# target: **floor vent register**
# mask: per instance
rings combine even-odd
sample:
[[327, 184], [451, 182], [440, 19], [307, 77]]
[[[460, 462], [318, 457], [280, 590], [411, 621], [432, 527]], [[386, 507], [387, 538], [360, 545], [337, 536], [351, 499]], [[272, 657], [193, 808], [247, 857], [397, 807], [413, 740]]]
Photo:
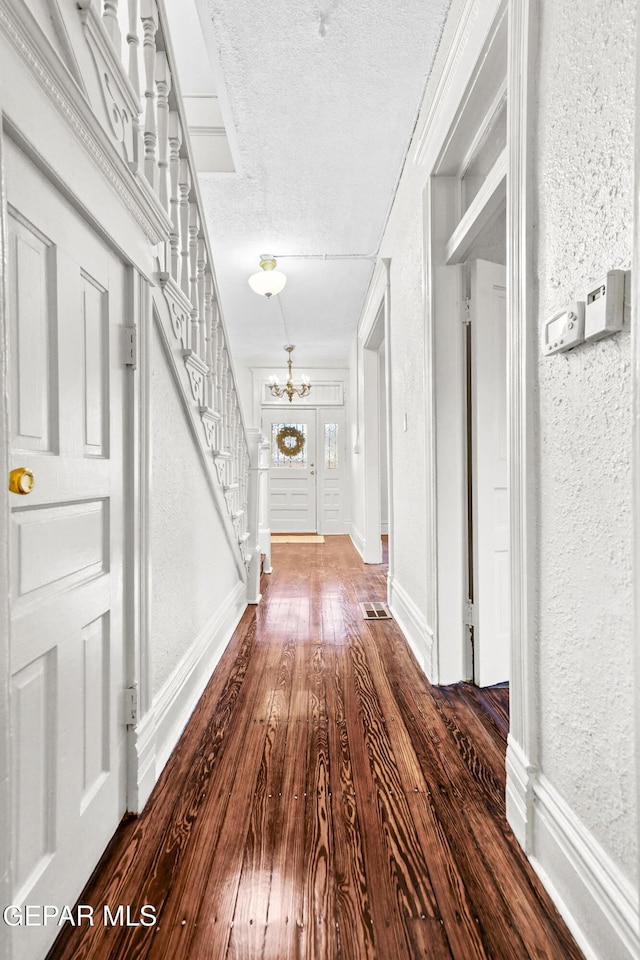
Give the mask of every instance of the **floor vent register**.
[[389, 610], [389, 609], [385, 603], [376, 601], [369, 601], [360, 603], [364, 619], [372, 621], [393, 619]]

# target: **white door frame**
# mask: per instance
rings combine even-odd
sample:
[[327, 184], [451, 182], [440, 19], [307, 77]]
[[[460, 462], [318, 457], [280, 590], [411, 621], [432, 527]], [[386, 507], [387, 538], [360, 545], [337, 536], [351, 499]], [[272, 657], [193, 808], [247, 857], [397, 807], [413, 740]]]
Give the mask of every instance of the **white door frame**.
[[137, 692], [138, 723], [128, 726], [126, 775], [127, 779], [127, 811], [140, 813], [156, 782], [155, 725], [152, 708], [150, 626], [151, 594], [149, 493], [151, 480], [151, 455], [150, 338], [153, 319], [150, 283], [132, 266], [130, 273], [129, 303], [131, 311], [130, 325], [137, 329], [137, 363], [130, 368], [125, 387], [126, 416], [124, 428], [125, 489], [124, 494], [125, 538], [124, 592], [126, 637], [124, 654], [127, 685]]
[[[633, 477], [632, 491], [632, 505], [634, 530], [633, 553], [634, 635], [637, 639], [640, 632], [640, 332], [638, 328], [640, 320], [640, 153], [636, 145], [635, 158], [634, 201], [634, 243], [631, 278], [631, 296], [632, 312], [631, 329], [632, 351], [632, 470]], [[640, 652], [636, 642], [635, 673], [636, 708], [635, 712], [636, 746], [636, 776], [640, 770]], [[637, 71], [635, 125], [637, 145], [640, 134], [640, 57], [636, 66]], [[640, 19], [637, 26], [638, 49], [640, 49]], [[637, 827], [640, 834], [640, 821]]]
[[507, 369], [508, 479], [510, 503], [511, 630], [510, 729], [507, 752], [507, 818], [517, 838], [527, 853], [532, 853], [533, 785], [538, 765], [538, 708], [536, 684], [534, 605], [537, 593], [535, 541], [536, 527], [535, 456], [533, 422], [534, 412], [534, 373], [537, 353], [536, 322], [533, 299], [533, 261], [532, 254], [533, 194], [532, 158], [529, 146], [529, 133], [535, 112], [535, 76], [538, 13], [536, 0], [510, 0], [509, 9], [507, 145]]
[[[9, 765], [10, 734], [9, 635], [9, 493], [7, 489], [7, 480], [9, 468], [8, 449], [9, 429], [7, 395], [7, 362], [0, 362], [0, 435], [7, 439], [0, 444], [0, 477], [3, 491], [0, 521], [0, 823], [11, 824]], [[8, 355], [8, 333], [6, 275], [7, 252], [5, 244], [6, 237], [7, 211], [4, 175], [4, 138], [0, 122], [0, 355], [5, 359]], [[0, 863], [0, 899], [5, 905], [10, 903], [10, 887], [9, 839], [4, 831]], [[0, 960], [6, 960], [9, 956], [9, 938], [3, 935], [0, 939]], [[2, 104], [0, 100], [0, 121], [2, 118]]]
[[[348, 523], [346, 518], [348, 501], [349, 477], [346, 438], [346, 427], [348, 420], [348, 411], [345, 404], [320, 404], [312, 405], [291, 403], [286, 406], [275, 405], [260, 405], [260, 429], [267, 438], [266, 456], [269, 464], [271, 457], [271, 435], [263, 432], [265, 417], [273, 415], [284, 421], [288, 412], [291, 420], [298, 412], [302, 415], [313, 415], [315, 434], [315, 487], [316, 529], [319, 534], [334, 535], [337, 531], [327, 531], [323, 514], [323, 502], [324, 484], [327, 477], [324, 467], [324, 437], [323, 424], [327, 422], [339, 422], [339, 461], [342, 465], [340, 469], [340, 489], [342, 516], [340, 533], [346, 533]], [[267, 516], [271, 524], [270, 499], [267, 505]], [[336, 417], [336, 411], [340, 411], [340, 416]]]
[[[138, 687], [140, 716], [150, 709], [149, 675], [150, 671], [148, 644], [149, 577], [147, 572], [148, 520], [146, 512], [149, 482], [148, 415], [148, 357], [147, 342], [150, 311], [149, 283], [147, 279], [131, 265], [125, 253], [105, 234], [97, 230], [98, 234], [123, 264], [128, 273], [127, 306], [127, 324], [138, 327], [138, 364], [144, 373], [140, 377], [134, 368], [125, 379], [124, 393], [125, 413], [123, 424], [123, 510], [125, 531], [123, 589], [123, 650], [125, 682]], [[9, 668], [10, 587], [9, 572], [10, 504], [6, 483], [9, 467], [8, 440], [7, 366], [0, 363], [0, 434], [7, 439], [0, 446], [0, 469], [4, 478], [2, 504], [0, 508], [0, 822], [11, 823], [10, 737], [11, 723]], [[125, 762], [127, 811], [140, 812], [155, 782], [155, 768], [151, 763], [146, 771], [148, 782], [141, 787], [141, 759], [138, 745], [140, 726], [131, 725], [128, 731]], [[0, 268], [0, 350], [5, 358], [8, 354], [8, 333], [6, 271]], [[6, 265], [6, 229], [7, 201], [4, 177], [0, 177], [0, 264]], [[3, 850], [0, 865], [0, 895], [4, 889], [4, 902], [9, 904], [11, 891], [11, 867], [8, 850]], [[81, 200], [77, 200], [66, 183], [61, 194], [70, 201], [89, 229], [96, 229], [96, 224], [85, 216], [86, 210]], [[46, 176], [48, 171], [31, 145], [22, 139], [19, 146]], [[6, 134], [0, 122], [0, 174], [3, 169], [3, 153]], [[10, 956], [4, 938], [0, 938], [0, 960]], [[113, 707], [122, 716], [122, 707], [120, 702]]]
[[[511, 631], [510, 729], [507, 754], [507, 817], [525, 851], [531, 851], [532, 788], [538, 758], [533, 609], [535, 598], [535, 511], [533, 458], [532, 401], [533, 368], [536, 351], [531, 284], [531, 157], [526, 138], [531, 117], [536, 43], [537, 0], [508, 0], [508, 19], [506, 199], [507, 233], [507, 276], [508, 450], [510, 505]], [[435, 457], [432, 481], [433, 520], [442, 531], [441, 507], [436, 495], [443, 482], [440, 440], [446, 443], [451, 468], [457, 473], [456, 458], [462, 463], [464, 437], [455, 428], [450, 438], [438, 437], [435, 430], [440, 397], [437, 379], [446, 372], [440, 365], [448, 349], [451, 375], [462, 383], [462, 336], [458, 326], [446, 330], [434, 320], [443, 309], [459, 306], [463, 292], [459, 266], [446, 267], [447, 219], [459, 213], [448, 177], [436, 177], [439, 160], [454, 131], [486, 39], [501, 9], [500, 0], [468, 0], [462, 13], [433, 101], [418, 131], [412, 159], [425, 170], [424, 209], [425, 335], [426, 369], [431, 388], [427, 395], [428, 441]], [[446, 662], [451, 645], [443, 642], [450, 610], [442, 603], [437, 609], [435, 628], [436, 641], [434, 679], [443, 683], [461, 678], [463, 643], [454, 644], [454, 662]], [[443, 550], [465, 538], [462, 489], [459, 497], [450, 497], [452, 516], [448, 518], [451, 540], [440, 537], [432, 550], [430, 574], [433, 584], [443, 577]], [[462, 585], [463, 566], [450, 558], [450, 575]], [[453, 410], [454, 421], [461, 421]]]
[[[360, 411], [362, 421], [361, 448], [360, 454], [363, 458], [364, 520], [362, 556], [365, 563], [377, 564], [382, 562], [381, 522], [380, 443], [379, 403], [380, 397], [379, 350], [381, 343], [385, 340], [385, 384], [387, 411], [387, 463], [391, 465], [392, 427], [390, 388], [391, 348], [390, 339], [390, 290], [389, 286], [390, 260], [382, 259], [377, 264], [362, 315], [357, 338], [357, 348], [360, 356], [361, 384], [357, 384], [357, 389], [362, 391], [363, 400]], [[392, 584], [393, 572], [393, 515], [392, 478], [393, 470], [388, 468], [388, 516], [389, 562], [388, 584]]]

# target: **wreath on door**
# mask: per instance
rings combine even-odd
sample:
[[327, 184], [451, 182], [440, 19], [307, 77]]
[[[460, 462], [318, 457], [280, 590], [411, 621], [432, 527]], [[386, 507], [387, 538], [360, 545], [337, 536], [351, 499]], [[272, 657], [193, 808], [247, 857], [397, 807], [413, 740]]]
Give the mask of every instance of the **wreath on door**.
[[293, 458], [299, 455], [303, 450], [305, 443], [305, 436], [299, 429], [293, 426], [282, 426], [278, 432], [276, 437], [276, 441], [279, 451], [286, 457]]

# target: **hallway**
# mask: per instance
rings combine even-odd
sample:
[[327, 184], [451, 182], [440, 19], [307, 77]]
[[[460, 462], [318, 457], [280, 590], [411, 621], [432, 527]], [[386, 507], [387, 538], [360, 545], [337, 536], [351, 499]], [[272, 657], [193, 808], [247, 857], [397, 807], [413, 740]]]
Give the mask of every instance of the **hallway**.
[[156, 908], [156, 926], [66, 926], [48, 960], [132, 960], [140, 958], [259, 960], [363, 958], [369, 960], [546, 958], [564, 960], [581, 956], [504, 820], [504, 724], [499, 709], [505, 694], [496, 694], [497, 710], [481, 710], [473, 687], [431, 688], [393, 622], [364, 624], [357, 601], [385, 598], [386, 566], [364, 566], [346, 537], [328, 537], [324, 544], [275, 544], [273, 575], [264, 578], [262, 604], [248, 608], [182, 738], [141, 817], [124, 822], [79, 901], [101, 914], [104, 906], [130, 905], [132, 921], [145, 903]]

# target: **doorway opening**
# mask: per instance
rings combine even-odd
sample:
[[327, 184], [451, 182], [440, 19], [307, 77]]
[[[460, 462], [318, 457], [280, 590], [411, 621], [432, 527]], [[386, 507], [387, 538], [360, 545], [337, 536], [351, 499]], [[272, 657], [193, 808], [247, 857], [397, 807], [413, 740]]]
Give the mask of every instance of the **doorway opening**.
[[444, 684], [468, 680], [482, 687], [509, 681], [510, 629], [509, 493], [507, 488], [506, 283], [507, 110], [507, 68], [508, 22], [506, 5], [499, 5], [465, 90], [451, 111], [449, 126], [424, 193], [425, 213], [426, 286], [430, 300], [425, 341], [426, 363], [431, 383], [428, 391], [429, 457], [432, 482], [432, 523], [436, 533], [432, 563], [434, 592], [434, 680]]
[[504, 264], [478, 258], [465, 263], [465, 309], [467, 314], [465, 336], [467, 544], [467, 607], [466, 626], [468, 633], [466, 674], [475, 684], [483, 687], [508, 682], [510, 674], [509, 507], [507, 470], [506, 377], [506, 285]]
[[269, 523], [272, 533], [341, 534], [345, 532], [346, 467], [345, 456], [345, 424], [343, 407], [283, 407], [262, 409], [262, 431], [269, 441]]

